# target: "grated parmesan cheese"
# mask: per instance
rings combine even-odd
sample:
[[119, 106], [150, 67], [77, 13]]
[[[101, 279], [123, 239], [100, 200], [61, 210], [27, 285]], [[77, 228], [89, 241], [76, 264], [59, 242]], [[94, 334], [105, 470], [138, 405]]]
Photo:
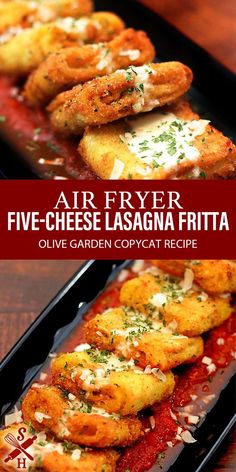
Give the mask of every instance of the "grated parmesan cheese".
[[133, 264], [131, 269], [133, 273], [138, 273], [143, 269], [144, 265], [144, 260], [135, 260]]
[[154, 416], [150, 416], [149, 419], [150, 425], [152, 430], [154, 430], [156, 425], [155, 419]]
[[202, 363], [206, 365], [210, 365], [212, 363], [212, 359], [210, 357], [206, 356], [205, 355], [202, 359]]
[[182, 432], [181, 435], [182, 440], [186, 443], [195, 443], [196, 441], [190, 432], [186, 430]]
[[180, 282], [180, 286], [181, 286], [183, 291], [185, 292], [189, 291], [192, 287], [194, 278], [194, 274], [192, 270], [188, 268], [185, 270], [184, 277], [183, 281]]
[[36, 411], [34, 415], [35, 418], [37, 422], [42, 423], [43, 421], [43, 419], [51, 419], [51, 416], [48, 415], [38, 411]]
[[117, 180], [121, 177], [123, 170], [125, 166], [125, 164], [119, 159], [115, 158], [113, 168], [111, 173], [110, 176], [109, 180]]
[[15, 406], [14, 407], [14, 412], [9, 414], [5, 415], [4, 422], [5, 422], [5, 426], [7, 427], [11, 425], [16, 423], [17, 424], [21, 423], [23, 420], [22, 415], [22, 411], [20, 410]]
[[129, 275], [129, 271], [125, 269], [123, 269], [119, 274], [117, 280], [120, 282], [122, 282], [126, 280]]
[[87, 350], [91, 348], [91, 346], [89, 344], [85, 343], [83, 344], [81, 344], [77, 346], [74, 348], [74, 352], [82, 352]]
[[130, 50], [122, 51], [118, 54], [121, 56], [127, 56], [129, 57], [131, 61], [136, 61], [140, 56], [140, 50], [136, 49], [137, 50]]

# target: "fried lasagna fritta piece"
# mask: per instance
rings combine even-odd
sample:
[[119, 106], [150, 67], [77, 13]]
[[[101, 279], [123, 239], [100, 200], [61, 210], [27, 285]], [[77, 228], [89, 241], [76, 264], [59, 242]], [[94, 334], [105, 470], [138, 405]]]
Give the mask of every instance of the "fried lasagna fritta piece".
[[68, 134], [80, 134], [87, 125], [99, 125], [108, 123], [130, 115], [134, 115], [141, 112], [146, 112], [153, 109], [175, 101], [189, 89], [192, 79], [192, 72], [188, 67], [178, 62], [165, 62], [167, 63], [145, 65], [140, 67], [131, 67], [125, 70], [118, 70], [114, 73], [95, 79], [88, 83], [74, 87], [72, 90], [59, 94], [47, 108], [51, 114], [51, 121], [54, 128], [58, 131]]
[[114, 14], [107, 12], [100, 12], [92, 14], [90, 17], [81, 18], [77, 20], [70, 18], [63, 18], [51, 23], [44, 25], [40, 25], [20, 31], [16, 36], [14, 36], [4, 43], [0, 45], [0, 73], [18, 77], [27, 75], [39, 65], [49, 54], [62, 48], [86, 43], [104, 41], [109, 41], [124, 28], [124, 24], [122, 20]]
[[6, 472], [13, 472], [18, 470], [16, 461], [11, 461], [5, 462], [4, 459], [8, 457], [12, 451], [12, 446], [6, 442], [4, 438], [7, 434], [11, 434], [17, 437], [19, 429], [25, 433], [27, 439], [37, 435], [37, 437], [32, 446], [27, 448], [27, 452], [35, 459], [30, 462], [30, 471], [34, 472], [38, 471], [47, 472], [115, 472], [116, 464], [119, 454], [115, 451], [111, 449], [97, 450], [86, 450], [68, 441], [62, 442], [53, 441], [50, 437], [50, 440], [45, 433], [34, 434], [31, 427], [24, 423], [20, 423], [8, 427], [0, 431], [0, 470]]
[[173, 368], [183, 363], [190, 363], [195, 361], [203, 352], [203, 342], [201, 337], [197, 337], [189, 338], [185, 336], [179, 335], [170, 327], [166, 326], [156, 318], [151, 319], [141, 313], [125, 307], [111, 309], [87, 322], [85, 326], [85, 336], [88, 343], [96, 345], [99, 349], [113, 351], [127, 359], [135, 359], [136, 364], [144, 368], [148, 366], [165, 371]]
[[232, 260], [181, 260], [183, 261], [175, 260], [153, 260], [152, 263], [161, 269], [173, 275], [181, 277], [183, 276], [186, 268], [190, 268], [194, 275], [194, 280], [202, 289], [211, 294], [222, 294], [230, 292], [236, 292], [236, 261]]
[[80, 401], [73, 395], [51, 386], [40, 386], [37, 384], [31, 387], [23, 401], [22, 406], [23, 417], [25, 422], [32, 424], [36, 431], [41, 431], [45, 430], [55, 435], [58, 439], [62, 439], [86, 446], [99, 448], [110, 447], [126, 446], [137, 440], [142, 434], [142, 426], [137, 417], [130, 417], [120, 418], [119, 415], [109, 414], [104, 409], [95, 408], [89, 403]]
[[128, 362], [120, 359], [113, 354], [106, 351], [100, 351], [96, 349], [90, 349], [83, 352], [77, 352], [61, 354], [53, 360], [51, 368], [52, 374], [53, 384], [71, 392], [78, 397], [82, 394], [86, 401], [91, 402], [95, 407], [103, 408], [110, 413], [119, 413], [123, 415], [132, 415], [149, 406], [168, 397], [172, 393], [174, 386], [174, 377], [172, 373], [168, 371], [163, 378], [159, 378], [152, 373], [147, 374], [141, 369], [136, 366], [133, 360]]
[[24, 95], [32, 105], [45, 105], [59, 93], [63, 91], [71, 88], [75, 85], [91, 80], [98, 76], [102, 76], [111, 73], [118, 69], [124, 69], [131, 65], [140, 66], [153, 60], [155, 55], [155, 50], [151, 42], [144, 31], [136, 31], [131, 28], [122, 32], [114, 39], [108, 43], [102, 43], [87, 45], [81, 47], [77, 46], [66, 48], [49, 55], [29, 77], [24, 90]]
[[123, 305], [131, 307], [144, 313], [148, 316], [152, 316], [159, 313], [159, 317], [167, 323], [176, 323], [175, 331], [186, 336], [197, 336], [223, 323], [232, 313], [233, 309], [230, 305], [231, 296], [224, 297], [216, 296], [210, 296], [192, 286], [193, 280], [191, 274], [186, 272], [184, 281], [165, 274], [160, 274], [146, 273], [124, 283], [121, 289], [120, 296], [120, 300]]
[[0, 1], [0, 33], [2, 33], [9, 28], [23, 25], [24, 27], [28, 27], [32, 25], [32, 23], [37, 22], [46, 23], [54, 20], [59, 17], [72, 17], [77, 18], [83, 15], [87, 15], [93, 11], [93, 4], [92, 0], [43, 0], [39, 2], [35, 1], [18, 0], [16, 1], [7, 1], [9, 2]]
[[199, 116], [193, 112], [187, 101], [179, 101], [178, 103], [157, 111], [135, 118], [127, 119], [119, 122], [98, 127], [88, 127], [79, 146], [79, 152], [84, 160], [100, 178], [105, 179], [179, 179], [194, 178], [199, 179], [203, 178], [212, 179], [231, 177], [236, 173], [236, 149], [231, 140], [216, 129], [206, 120], [201, 120]]

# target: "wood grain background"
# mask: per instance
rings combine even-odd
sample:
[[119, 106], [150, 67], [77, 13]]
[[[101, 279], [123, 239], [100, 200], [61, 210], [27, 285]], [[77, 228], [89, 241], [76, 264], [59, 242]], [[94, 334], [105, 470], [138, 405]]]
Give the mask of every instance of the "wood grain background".
[[142, 3], [155, 11], [169, 22], [175, 26], [194, 41], [205, 49], [215, 58], [236, 74], [236, 0], [138, 0]]
[[[39, 314], [40, 312], [57, 292], [81, 265], [82, 261], [0, 261], [0, 359], [4, 356]], [[236, 468], [236, 456], [235, 452], [236, 438], [236, 432], [231, 432], [224, 442], [213, 461], [206, 470], [206, 472], [235, 472]]]

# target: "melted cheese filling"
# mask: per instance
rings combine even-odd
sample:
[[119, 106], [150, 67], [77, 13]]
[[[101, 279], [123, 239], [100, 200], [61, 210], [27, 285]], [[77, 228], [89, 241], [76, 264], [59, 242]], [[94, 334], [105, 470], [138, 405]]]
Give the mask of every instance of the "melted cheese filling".
[[159, 103], [159, 99], [153, 99], [152, 94], [154, 87], [150, 79], [151, 76], [156, 73], [154, 69], [149, 66], [145, 65], [146, 66], [134, 67], [129, 68], [132, 72], [135, 82], [135, 91], [138, 92], [138, 99], [133, 106], [133, 110], [137, 113], [144, 111], [149, 111], [156, 107]]
[[195, 137], [203, 134], [206, 126], [210, 122], [207, 120], [201, 120], [185, 121], [179, 118], [172, 113], [155, 112], [139, 118], [127, 120], [129, 131], [124, 134], [121, 138], [124, 143], [128, 146], [129, 150], [137, 156], [141, 162], [147, 165], [151, 170], [155, 170], [161, 167], [168, 171], [176, 167], [180, 162], [189, 161], [195, 162], [200, 155], [199, 151], [193, 144]]

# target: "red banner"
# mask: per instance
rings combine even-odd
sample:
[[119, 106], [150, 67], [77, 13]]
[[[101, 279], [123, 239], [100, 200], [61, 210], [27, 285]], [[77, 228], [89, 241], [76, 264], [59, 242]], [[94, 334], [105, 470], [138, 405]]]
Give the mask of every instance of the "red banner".
[[71, 181], [2, 181], [0, 187], [0, 259], [7, 259], [138, 259], [162, 258], [167, 259], [180, 258], [199, 259], [236, 259], [236, 214], [235, 210], [236, 192], [236, 183], [232, 181], [187, 181], [183, 182], [177, 181]]

